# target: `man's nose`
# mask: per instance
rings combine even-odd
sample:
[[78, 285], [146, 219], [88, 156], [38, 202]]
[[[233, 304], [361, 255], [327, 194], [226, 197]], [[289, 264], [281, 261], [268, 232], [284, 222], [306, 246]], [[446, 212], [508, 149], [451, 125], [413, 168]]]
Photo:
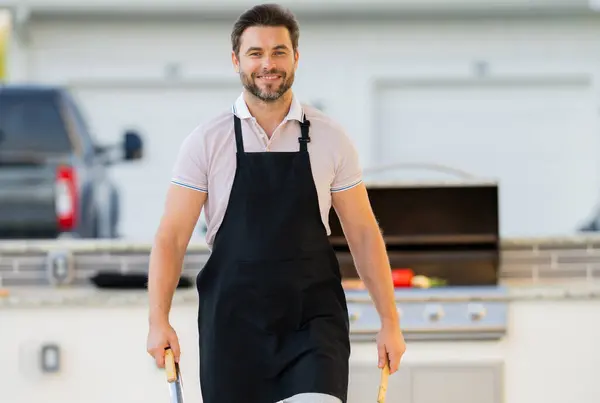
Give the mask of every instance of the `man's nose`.
[[263, 60], [263, 68], [266, 70], [272, 70], [270, 69], [277, 67], [275, 66], [275, 62], [270, 56], [266, 56]]

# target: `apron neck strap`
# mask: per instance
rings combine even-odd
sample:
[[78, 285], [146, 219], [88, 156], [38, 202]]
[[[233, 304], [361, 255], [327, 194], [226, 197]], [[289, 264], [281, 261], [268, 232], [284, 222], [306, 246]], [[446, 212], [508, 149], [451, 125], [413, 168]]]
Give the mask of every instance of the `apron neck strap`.
[[235, 114], [234, 116], [234, 129], [236, 142], [237, 152], [239, 154], [244, 154], [243, 140], [242, 137], [241, 121]]
[[[307, 144], [310, 140], [309, 133], [310, 121], [307, 120], [305, 114], [303, 120], [300, 124], [301, 130], [301, 137], [298, 138], [300, 145], [300, 151], [307, 152]], [[244, 154], [244, 149], [242, 136], [241, 121], [238, 117], [234, 115], [234, 128], [236, 143], [237, 152], [240, 154]]]
[[309, 131], [310, 123], [311, 122], [306, 119], [306, 115], [304, 114], [303, 116], [303, 120], [304, 121], [300, 122], [301, 132], [301, 137], [297, 138], [299, 139], [300, 147], [300, 151], [305, 152], [307, 152], [307, 143], [310, 142]]

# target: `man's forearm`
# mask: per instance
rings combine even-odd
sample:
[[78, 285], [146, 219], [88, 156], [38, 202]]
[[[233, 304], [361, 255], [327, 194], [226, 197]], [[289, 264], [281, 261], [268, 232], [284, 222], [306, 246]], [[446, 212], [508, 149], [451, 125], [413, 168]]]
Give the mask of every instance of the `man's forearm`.
[[149, 299], [149, 322], [168, 321], [169, 314], [174, 293], [178, 284], [180, 278], [185, 251], [180, 250], [181, 248], [174, 239], [157, 238], [152, 249], [150, 259], [148, 285]]
[[399, 322], [399, 318], [395, 302], [394, 289], [391, 274], [391, 269], [384, 241], [378, 227], [373, 227], [360, 232], [360, 238], [349, 244], [357, 270], [370, 294], [376, 308], [381, 318], [383, 324], [390, 324], [396, 326]]

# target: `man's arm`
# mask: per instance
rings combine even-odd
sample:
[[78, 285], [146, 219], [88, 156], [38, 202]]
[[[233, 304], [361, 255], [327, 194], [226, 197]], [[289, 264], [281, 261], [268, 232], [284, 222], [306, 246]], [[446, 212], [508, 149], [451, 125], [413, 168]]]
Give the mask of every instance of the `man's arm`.
[[379, 227], [371, 207], [365, 185], [362, 183], [346, 191], [332, 193], [332, 204], [339, 218], [359, 275], [364, 282], [369, 292], [382, 321], [395, 326], [399, 324], [399, 319], [395, 303], [393, 283], [391, 275], [391, 270], [385, 244]]
[[381, 231], [372, 210], [365, 185], [362, 183], [348, 190], [332, 193], [332, 204], [338, 216], [358, 273], [368, 290], [381, 319], [382, 329], [380, 335], [383, 339], [378, 343], [381, 368], [387, 352], [390, 363], [390, 372], [396, 372], [400, 359], [405, 349], [404, 341], [400, 331], [399, 317], [395, 303], [394, 290], [389, 260]]
[[150, 258], [148, 286], [150, 307], [149, 316], [150, 321], [167, 321], [174, 293], [180, 278], [184, 256], [192, 234], [196, 225], [201, 211], [207, 197], [206, 193], [171, 184], [168, 190], [163, 214], [155, 238]]
[[199, 216], [207, 197], [206, 193], [171, 184], [168, 191], [164, 210], [151, 252], [150, 259], [148, 282], [149, 304], [149, 330], [147, 346], [148, 353], [153, 356], [159, 369], [164, 367], [164, 348], [170, 346], [174, 354], [176, 361], [179, 361], [180, 351], [179, 341], [176, 333], [169, 323], [169, 317], [173, 296], [180, 278], [184, 256], [190, 239], [198, 220]]

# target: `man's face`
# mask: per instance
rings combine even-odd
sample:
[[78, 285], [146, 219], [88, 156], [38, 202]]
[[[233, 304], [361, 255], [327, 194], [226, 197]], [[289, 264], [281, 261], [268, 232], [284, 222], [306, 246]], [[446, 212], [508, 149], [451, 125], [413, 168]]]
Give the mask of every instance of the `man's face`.
[[294, 52], [288, 30], [284, 27], [251, 27], [245, 30], [240, 40], [239, 59], [233, 52], [232, 57], [235, 68], [239, 72], [242, 83], [249, 92], [262, 101], [269, 102], [275, 101], [291, 88], [293, 83], [298, 60], [298, 52]]

